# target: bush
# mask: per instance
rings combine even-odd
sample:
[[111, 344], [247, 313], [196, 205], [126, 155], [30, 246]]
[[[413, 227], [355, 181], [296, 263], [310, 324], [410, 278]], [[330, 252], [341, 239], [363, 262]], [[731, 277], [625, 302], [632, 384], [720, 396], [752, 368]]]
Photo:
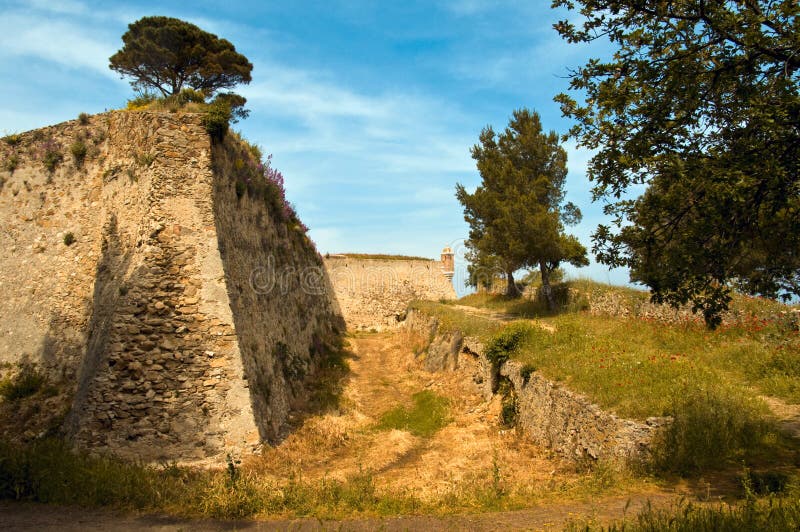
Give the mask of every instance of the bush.
[[84, 163], [87, 153], [87, 147], [83, 140], [77, 139], [70, 147], [70, 151], [73, 157], [76, 167], [82, 167]]
[[81, 125], [88, 125], [90, 116], [86, 113], [85, 112], [81, 112], [78, 116], [78, 123]]
[[146, 92], [139, 95], [134, 98], [127, 101], [126, 110], [140, 110], [145, 108], [158, 99], [157, 95], [150, 93]]
[[41, 389], [45, 382], [45, 377], [37, 371], [35, 365], [31, 364], [25, 364], [20, 367], [19, 372], [14, 376], [0, 381], [0, 397], [11, 401], [21, 399], [33, 395]]
[[52, 174], [56, 168], [63, 160], [63, 155], [60, 150], [59, 146], [55, 140], [50, 139], [42, 144], [42, 161], [45, 168]]
[[13, 174], [14, 171], [18, 168], [19, 164], [19, 157], [15, 154], [11, 154], [6, 160], [4, 165], [6, 170]]
[[488, 360], [498, 366], [507, 360], [512, 352], [519, 348], [525, 339], [532, 333], [533, 329], [530, 324], [523, 322], [515, 322], [506, 327], [492, 337], [487, 344], [485, 353]]
[[22, 135], [20, 134], [10, 134], [3, 137], [3, 141], [7, 143], [10, 146], [14, 146], [18, 145], [21, 141], [22, 139]]
[[63, 241], [66, 246], [69, 246], [76, 242], [76, 238], [74, 236], [72, 232], [68, 232], [63, 236]]
[[221, 102], [210, 104], [202, 121], [205, 128], [213, 140], [219, 141], [223, 139], [229, 128], [229, 124], [232, 117], [230, 107]]
[[737, 394], [732, 390], [712, 389], [681, 390], [671, 401], [670, 411], [673, 421], [656, 442], [654, 448], [654, 460], [657, 468], [682, 474], [692, 474], [714, 467], [723, 467], [727, 460], [744, 455], [758, 448], [770, 430], [755, 403], [744, 396]]

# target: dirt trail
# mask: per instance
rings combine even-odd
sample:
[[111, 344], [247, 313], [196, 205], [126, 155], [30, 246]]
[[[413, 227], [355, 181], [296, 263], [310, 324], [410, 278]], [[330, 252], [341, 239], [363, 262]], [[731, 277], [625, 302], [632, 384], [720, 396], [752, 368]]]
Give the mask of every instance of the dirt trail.
[[570, 521], [588, 521], [600, 523], [635, 515], [649, 504], [655, 507], [668, 506], [674, 499], [664, 495], [652, 495], [647, 497], [611, 498], [594, 503], [562, 504], [515, 511], [438, 517], [432, 516], [404, 516], [385, 518], [369, 518], [328, 521], [309, 518], [282, 520], [244, 520], [232, 521], [184, 519], [161, 515], [121, 515], [105, 510], [50, 506], [31, 503], [15, 503], [0, 501], [0, 529], [62, 532], [111, 531], [125, 532], [132, 531], [177, 532], [189, 530], [196, 532], [227, 530], [251, 531], [255, 532], [283, 530], [299, 531], [341, 531], [365, 532], [377, 530], [390, 531], [414, 531], [447, 530], [470, 531], [515, 530], [548, 531], [562, 530]]
[[451, 308], [459, 310], [467, 314], [469, 314], [499, 321], [528, 321], [538, 327], [551, 333], [555, 332], [556, 328], [552, 325], [536, 319], [522, 318], [518, 315], [496, 311], [489, 309], [464, 305], [451, 305]]
[[800, 439], [800, 405], [787, 403], [778, 398], [769, 396], [759, 396], [768, 406], [775, 416], [778, 426], [783, 432], [796, 439]]
[[[556, 479], [566, 481], [576, 477], [568, 464], [550, 458], [547, 452], [498, 427], [499, 401], [485, 402], [480, 389], [472, 380], [469, 366], [456, 373], [427, 373], [415, 359], [402, 332], [358, 335], [350, 340], [353, 357], [349, 360], [350, 372], [338, 412], [310, 418], [278, 447], [266, 451], [261, 459], [265, 469], [280, 477], [293, 473], [308, 479], [327, 477], [343, 479], [365, 469], [374, 472], [376, 485], [409, 489], [422, 498], [434, 497], [465, 483], [482, 483], [498, 472], [504, 483], [549, 483]], [[401, 430], [380, 431], [375, 428], [382, 414], [398, 405], [411, 406], [413, 393], [430, 390], [449, 399], [451, 422], [430, 438], [422, 438]]]

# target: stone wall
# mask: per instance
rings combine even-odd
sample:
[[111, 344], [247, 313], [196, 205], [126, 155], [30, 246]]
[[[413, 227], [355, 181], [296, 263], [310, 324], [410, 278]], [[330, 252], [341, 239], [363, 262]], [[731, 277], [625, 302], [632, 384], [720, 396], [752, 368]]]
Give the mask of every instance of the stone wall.
[[405, 327], [425, 340], [426, 347], [423, 352], [425, 368], [431, 371], [457, 371], [466, 365], [472, 372], [471, 378], [482, 385], [487, 399], [497, 392], [500, 379], [507, 379], [516, 398], [517, 429], [536, 444], [544, 446], [567, 458], [580, 461], [606, 459], [636, 460], [647, 457], [654, 433], [668, 421], [663, 418], [650, 418], [644, 423], [620, 418], [594, 404], [587, 398], [543, 377], [540, 373], [525, 371], [520, 363], [510, 360], [496, 367], [483, 354], [484, 347], [478, 339], [464, 336], [458, 331], [441, 331], [436, 319], [412, 309], [404, 323]]
[[456, 294], [451, 282], [444, 276], [441, 262], [432, 260], [413, 259], [359, 258], [349, 257], [345, 255], [327, 256], [324, 261], [343, 315], [350, 329], [373, 329], [380, 330], [397, 326], [405, 317], [406, 308], [411, 300], [425, 300], [456, 299]]
[[[249, 153], [234, 136], [213, 147], [198, 115], [145, 112], [115, 112], [91, 117], [87, 125], [74, 121], [26, 133], [14, 143], [0, 142], [0, 165], [5, 169], [0, 197], [2, 228], [0, 258], [0, 312], [7, 317], [0, 329], [0, 363], [35, 362], [70, 388], [73, 401], [64, 429], [79, 444], [145, 460], [221, 461], [227, 452], [255, 449], [262, 441], [279, 438], [288, 412], [332, 337], [344, 328], [320, 259], [303, 232], [279, 220], [269, 203], [236, 193], [241, 165], [232, 159]], [[254, 274], [274, 264], [278, 256], [285, 290], [277, 291], [253, 284]], [[51, 173], [43, 164], [48, 150], [62, 152], [64, 159]], [[88, 148], [84, 164], [74, 161], [69, 149], [79, 140]], [[308, 290], [301, 289], [302, 274], [316, 271], [316, 283]], [[76, 242], [66, 245], [65, 234], [72, 233]]]

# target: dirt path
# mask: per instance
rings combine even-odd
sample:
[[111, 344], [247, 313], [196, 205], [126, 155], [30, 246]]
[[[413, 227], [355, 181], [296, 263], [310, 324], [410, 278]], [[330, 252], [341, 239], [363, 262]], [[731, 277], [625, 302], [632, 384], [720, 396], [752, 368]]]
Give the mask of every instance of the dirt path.
[[549, 531], [560, 530], [572, 520], [587, 519], [597, 523], [633, 516], [649, 503], [656, 507], [668, 506], [674, 499], [665, 495], [656, 495], [649, 497], [641, 497], [605, 499], [596, 503], [564, 504], [516, 511], [440, 517], [426, 516], [409, 516], [328, 521], [308, 518], [287, 520], [233, 521], [183, 519], [160, 515], [124, 515], [102, 510], [40, 505], [32, 503], [16, 503], [0, 501], [0, 530], [81, 532], [86, 531], [109, 531], [200, 532], [225, 530], [258, 531], [288, 530], [295, 531], [343, 531], [364, 532], [376, 530], [391, 531], [412, 531], [449, 530], [470, 531], [515, 530]]
[[[381, 333], [357, 336], [351, 339], [350, 373], [338, 412], [310, 418], [279, 446], [264, 453], [260, 466], [280, 477], [301, 473], [307, 479], [327, 477], [342, 479], [364, 470], [373, 471], [378, 486], [406, 488], [423, 498], [436, 497], [464, 485], [485, 483], [496, 474], [509, 486], [524, 483], [531, 485], [570, 481], [577, 477], [569, 465], [549, 457], [549, 453], [498, 427], [499, 400], [487, 403], [483, 398], [479, 387], [472, 381], [470, 367], [465, 367], [462, 372], [433, 374], [424, 371], [411, 352], [406, 339], [401, 333]], [[450, 400], [450, 423], [430, 438], [422, 438], [401, 430], [379, 430], [375, 428], [382, 414], [398, 405], [411, 406], [413, 393], [430, 390]]]
[[501, 312], [499, 312], [489, 309], [464, 305], [451, 305], [452, 308], [462, 311], [464, 313], [504, 322], [513, 321], [528, 321], [534, 325], [553, 334], [556, 330], [554, 326], [537, 319], [522, 318], [518, 315]]
[[783, 432], [796, 439], [800, 439], [800, 405], [787, 403], [778, 398], [769, 396], [759, 396], [765, 402], [776, 417], [776, 421], [779, 427]]

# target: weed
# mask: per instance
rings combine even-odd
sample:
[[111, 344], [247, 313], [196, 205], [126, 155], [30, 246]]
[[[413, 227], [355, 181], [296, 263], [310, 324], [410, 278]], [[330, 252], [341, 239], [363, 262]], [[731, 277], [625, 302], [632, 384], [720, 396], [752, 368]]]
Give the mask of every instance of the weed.
[[800, 500], [796, 497], [777, 498], [777, 496], [763, 499], [750, 499], [737, 505], [726, 504], [712, 505], [696, 505], [683, 500], [670, 508], [654, 508], [649, 502], [641, 512], [633, 519], [627, 519], [605, 526], [600, 526], [583, 523], [572, 523], [566, 529], [574, 532], [598, 530], [610, 532], [638, 532], [664, 530], [680, 532], [705, 531], [724, 531], [759, 532], [793, 530], [800, 528]]
[[523, 380], [523, 385], [527, 383], [530, 379], [530, 378], [536, 370], [535, 366], [529, 363], [524, 363], [520, 371], [521, 376]]
[[238, 466], [241, 464], [241, 460], [233, 458], [229, 452], [226, 456], [226, 470], [228, 475], [228, 479], [230, 486], [235, 486], [241, 475], [241, 472]]
[[120, 165], [116, 165], [109, 168], [104, 171], [102, 175], [103, 182], [108, 182], [114, 179], [118, 176], [122, 169]]
[[506, 378], [501, 378], [498, 387], [497, 393], [502, 397], [500, 417], [500, 423], [503, 428], [512, 428], [516, 425], [519, 412], [518, 408], [516, 391], [510, 381]]
[[72, 232], [68, 232], [64, 235], [63, 239], [63, 243], [67, 246], [71, 246], [74, 243], [76, 242], [76, 238]]
[[155, 160], [155, 154], [149, 153], [138, 153], [136, 156], [136, 161], [139, 166], [146, 167], [150, 167]]
[[34, 364], [23, 364], [14, 376], [3, 379], [0, 383], [0, 396], [7, 400], [12, 401], [31, 396], [38, 392], [46, 382], [45, 376], [37, 370]]
[[488, 360], [494, 364], [499, 365], [508, 360], [512, 353], [521, 347], [522, 343], [531, 335], [534, 329], [528, 322], [515, 322], [504, 328], [492, 337], [487, 344], [485, 350], [485, 354]]
[[761, 496], [772, 494], [776, 494], [785, 492], [790, 482], [790, 478], [785, 472], [772, 470], [756, 472], [746, 468], [739, 479], [746, 497]]

